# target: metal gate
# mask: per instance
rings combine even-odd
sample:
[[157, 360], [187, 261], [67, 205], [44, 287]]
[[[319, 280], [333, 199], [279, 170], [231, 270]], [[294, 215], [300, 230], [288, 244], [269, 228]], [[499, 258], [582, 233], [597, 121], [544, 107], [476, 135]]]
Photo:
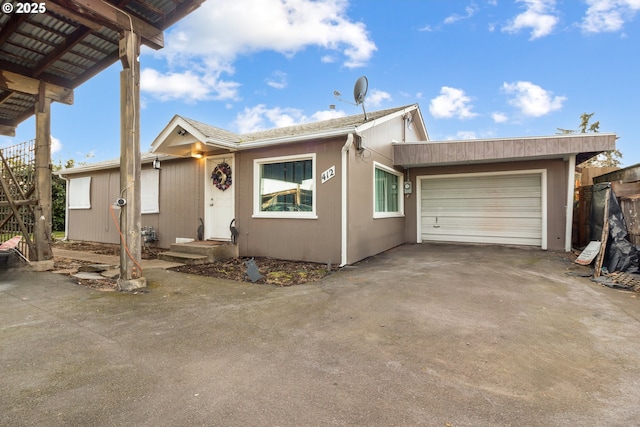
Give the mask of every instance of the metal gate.
[[27, 259], [31, 259], [30, 254], [35, 254], [34, 237], [34, 228], [35, 221], [34, 208], [37, 204], [35, 187], [36, 183], [35, 172], [35, 140], [34, 140], [0, 149], [0, 242], [4, 242], [17, 235], [24, 236], [18, 248]]

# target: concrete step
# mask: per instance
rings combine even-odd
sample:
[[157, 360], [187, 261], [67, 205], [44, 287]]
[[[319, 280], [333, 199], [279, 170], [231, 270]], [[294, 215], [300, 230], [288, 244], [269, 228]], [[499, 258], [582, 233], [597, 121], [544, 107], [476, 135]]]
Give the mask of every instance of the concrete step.
[[161, 260], [185, 264], [190, 265], [201, 264], [209, 262], [209, 257], [206, 255], [201, 255], [181, 252], [169, 251], [158, 254], [158, 258]]
[[183, 243], [171, 244], [169, 252], [176, 253], [199, 255], [207, 257], [209, 262], [237, 257], [239, 254], [237, 245], [234, 245], [229, 242], [193, 242], [191, 243]]
[[174, 243], [170, 245], [170, 251], [174, 252], [191, 253], [193, 254], [208, 255], [217, 249], [219, 246], [224, 245], [224, 243], [200, 242], [192, 242], [190, 243]]

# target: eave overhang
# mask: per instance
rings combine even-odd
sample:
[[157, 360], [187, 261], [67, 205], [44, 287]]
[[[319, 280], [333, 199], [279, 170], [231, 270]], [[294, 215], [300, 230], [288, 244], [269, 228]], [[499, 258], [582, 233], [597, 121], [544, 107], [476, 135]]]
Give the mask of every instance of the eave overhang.
[[411, 142], [394, 143], [394, 164], [403, 168], [422, 167], [430, 167], [450, 165], [553, 159], [568, 159], [571, 155], [576, 155], [576, 164], [581, 163], [605, 151], [614, 150], [617, 137], [614, 133], [595, 133], [591, 134], [560, 135], [520, 138], [487, 139], [479, 140]]

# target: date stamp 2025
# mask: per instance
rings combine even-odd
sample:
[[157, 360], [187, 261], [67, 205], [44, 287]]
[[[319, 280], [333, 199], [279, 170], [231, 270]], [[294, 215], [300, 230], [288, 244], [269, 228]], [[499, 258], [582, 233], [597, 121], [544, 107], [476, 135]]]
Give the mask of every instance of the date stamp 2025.
[[36, 3], [26, 2], [11, 2], [7, 1], [2, 3], [0, 7], [3, 13], [8, 14], [36, 14], [45, 13], [47, 9], [45, 2]]

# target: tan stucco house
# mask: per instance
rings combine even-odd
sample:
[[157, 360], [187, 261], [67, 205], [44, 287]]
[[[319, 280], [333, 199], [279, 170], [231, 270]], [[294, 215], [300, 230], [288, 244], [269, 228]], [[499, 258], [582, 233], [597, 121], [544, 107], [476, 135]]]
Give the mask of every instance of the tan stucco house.
[[[575, 165], [599, 153], [615, 148], [615, 134], [588, 134], [459, 141], [430, 141], [418, 104], [369, 113], [240, 135], [176, 115], [153, 141], [151, 151], [142, 156], [142, 224], [155, 230], [159, 247], [166, 247], [180, 238], [198, 238], [198, 227], [202, 218], [204, 239], [230, 240], [230, 221], [236, 219], [238, 252], [242, 256], [261, 256], [347, 265], [404, 243], [462, 242], [525, 245], [553, 250], [570, 250]], [[120, 240], [109, 210], [119, 196], [119, 159], [65, 170], [59, 173], [68, 180], [67, 239], [115, 243]], [[160, 169], [153, 167], [156, 160], [160, 162]]]

